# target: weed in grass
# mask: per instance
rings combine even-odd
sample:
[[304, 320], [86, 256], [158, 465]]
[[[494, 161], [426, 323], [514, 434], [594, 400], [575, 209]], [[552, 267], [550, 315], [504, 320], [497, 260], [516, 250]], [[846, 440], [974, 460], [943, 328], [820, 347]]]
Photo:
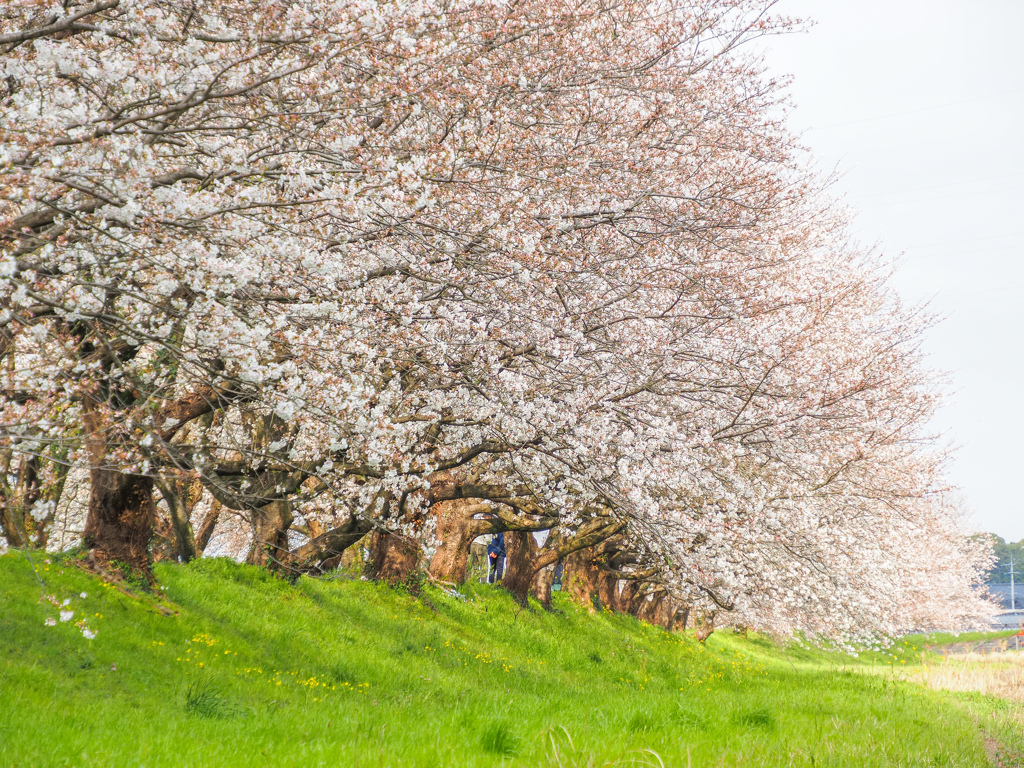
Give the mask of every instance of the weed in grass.
[[329, 674], [332, 683], [352, 686], [358, 684], [358, 666], [343, 659], [339, 659], [331, 664]]
[[541, 733], [540, 738], [546, 748], [548, 761], [551, 765], [555, 765], [559, 768], [566, 768], [585, 765], [589, 766], [593, 764], [592, 756], [579, 754], [568, 730], [562, 726], [551, 726]]
[[631, 765], [646, 766], [650, 768], [667, 768], [660, 754], [651, 749], [644, 749], [639, 751], [638, 755], [626, 761], [620, 761], [618, 765]]
[[504, 757], [514, 757], [519, 751], [519, 739], [506, 721], [496, 721], [487, 725], [481, 733], [480, 742], [481, 746], [485, 752]]
[[185, 712], [196, 717], [215, 719], [224, 719], [233, 717], [238, 714], [237, 708], [226, 698], [222, 687], [205, 679], [201, 678], [191, 682], [186, 689], [184, 707]]
[[733, 722], [737, 725], [752, 728], [757, 728], [771, 730], [775, 728], [775, 720], [768, 708], [764, 707], [737, 713], [733, 718]]
[[635, 712], [629, 720], [626, 728], [628, 732], [633, 734], [642, 733], [653, 730], [657, 727], [657, 723], [653, 717], [648, 713], [644, 712]]
[[674, 719], [681, 727], [697, 731], [706, 731], [710, 729], [712, 725], [712, 720], [706, 713], [692, 709], [680, 704], [676, 713]]

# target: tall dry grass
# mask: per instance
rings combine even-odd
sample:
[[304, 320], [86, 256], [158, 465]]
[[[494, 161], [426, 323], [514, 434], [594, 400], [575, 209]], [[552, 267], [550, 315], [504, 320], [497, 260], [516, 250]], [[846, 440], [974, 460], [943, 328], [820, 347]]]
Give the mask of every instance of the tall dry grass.
[[[907, 670], [907, 677], [930, 688], [957, 691], [978, 692], [1024, 703], [1024, 652], [1010, 652], [979, 653], [975, 652], [948, 654], [939, 661], [927, 661], [920, 667]], [[1020, 717], [1024, 723], [1024, 713]]]

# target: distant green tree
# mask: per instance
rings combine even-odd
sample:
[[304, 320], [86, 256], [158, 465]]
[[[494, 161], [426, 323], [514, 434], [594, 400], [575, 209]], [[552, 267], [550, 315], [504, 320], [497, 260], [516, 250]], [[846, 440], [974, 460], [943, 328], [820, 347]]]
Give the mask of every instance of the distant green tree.
[[1019, 582], [1024, 582], [1021, 578], [1021, 574], [1024, 570], [1024, 539], [1015, 543], [1009, 542], [994, 534], [987, 534], [992, 541], [993, 553], [998, 560], [989, 572], [989, 583], [1010, 583], [1010, 561], [1012, 556], [1014, 569], [1017, 573], [1015, 580]]

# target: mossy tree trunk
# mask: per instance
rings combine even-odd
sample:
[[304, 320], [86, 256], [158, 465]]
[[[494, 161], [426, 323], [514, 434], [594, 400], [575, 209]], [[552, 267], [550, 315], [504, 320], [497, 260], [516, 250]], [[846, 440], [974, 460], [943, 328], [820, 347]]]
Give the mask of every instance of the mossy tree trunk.
[[595, 609], [594, 600], [598, 595], [598, 585], [600, 574], [600, 568], [597, 556], [592, 548], [585, 548], [566, 556], [563, 574], [563, 588], [575, 602], [585, 606], [591, 610]]

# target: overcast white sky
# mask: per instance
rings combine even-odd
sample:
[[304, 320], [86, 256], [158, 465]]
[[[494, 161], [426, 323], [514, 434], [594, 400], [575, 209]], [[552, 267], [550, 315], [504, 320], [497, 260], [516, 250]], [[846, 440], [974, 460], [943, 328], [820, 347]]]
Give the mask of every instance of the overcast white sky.
[[855, 229], [862, 242], [879, 244], [887, 254], [903, 255], [895, 285], [910, 304], [930, 299], [930, 308], [945, 319], [925, 339], [931, 367], [951, 372], [953, 393], [935, 422], [959, 448], [949, 471], [974, 511], [975, 526], [1014, 541], [1024, 539], [1024, 322], [1024, 14], [1023, 0], [778, 0], [776, 13], [817, 21], [807, 32], [769, 40], [764, 57], [772, 72], [792, 74], [791, 96], [795, 106], [790, 121], [825, 169], [839, 168], [843, 175], [836, 188], [859, 213]]

